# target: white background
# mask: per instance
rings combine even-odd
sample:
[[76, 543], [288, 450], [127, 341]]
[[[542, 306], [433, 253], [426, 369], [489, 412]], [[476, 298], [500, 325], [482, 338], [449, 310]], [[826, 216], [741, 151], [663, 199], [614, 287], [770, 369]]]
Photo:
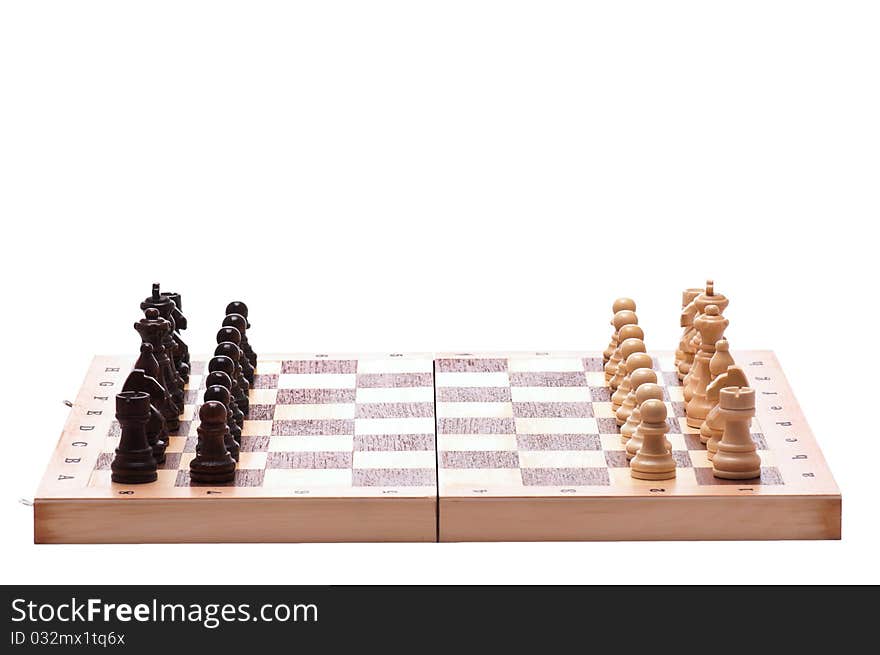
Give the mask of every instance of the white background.
[[[457, 2], [80, 2], [5, 2], [0, 10], [0, 217], [3, 221], [2, 462], [0, 469], [3, 583], [199, 583], [213, 570], [232, 583], [880, 582], [877, 471], [877, 235], [880, 134], [880, 13], [872, 2]], [[680, 291], [711, 276], [729, 298], [732, 347], [775, 349], [844, 494], [842, 542], [119, 546], [34, 546], [31, 510], [17, 501], [33, 495], [67, 414], [61, 400], [75, 396], [93, 353], [136, 353], [138, 305], [155, 279], [184, 293], [190, 349], [207, 352], [228, 299], [248, 301], [257, 351], [382, 351], [468, 349], [602, 349], [607, 342], [610, 301], [618, 295], [634, 295], [650, 349], [673, 349], [677, 343]]]

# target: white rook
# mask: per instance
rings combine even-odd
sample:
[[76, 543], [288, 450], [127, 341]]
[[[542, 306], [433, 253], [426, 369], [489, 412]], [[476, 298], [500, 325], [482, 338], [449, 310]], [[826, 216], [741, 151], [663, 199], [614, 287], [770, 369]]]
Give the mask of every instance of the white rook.
[[735, 480], [757, 478], [761, 475], [761, 461], [750, 433], [751, 420], [755, 415], [755, 390], [748, 387], [726, 387], [719, 392], [719, 404], [724, 422], [724, 430], [716, 452], [712, 460], [714, 475], [719, 478]]

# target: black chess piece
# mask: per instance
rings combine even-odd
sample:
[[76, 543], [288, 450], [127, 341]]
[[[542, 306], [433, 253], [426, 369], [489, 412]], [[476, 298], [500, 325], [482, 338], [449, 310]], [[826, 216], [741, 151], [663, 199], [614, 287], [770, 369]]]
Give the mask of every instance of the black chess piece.
[[[241, 301], [232, 301], [227, 306], [225, 312], [226, 316], [233, 313], [241, 315], [247, 320], [249, 316], [249, 311], [247, 305]], [[248, 322], [247, 326], [248, 330], [252, 325]]]
[[217, 401], [222, 403], [227, 410], [226, 419], [227, 429], [224, 440], [227, 449], [230, 453], [235, 461], [239, 461], [240, 451], [240, 433], [238, 441], [234, 438], [230, 429], [231, 425], [235, 425], [230, 406], [231, 397], [228, 390], [224, 387], [220, 385], [212, 385], [206, 388], [204, 395], [204, 401]]
[[230, 391], [230, 411], [232, 412], [235, 426], [237, 429], [233, 431], [233, 437], [241, 444], [241, 431], [244, 421], [244, 415], [239, 408], [231, 391], [234, 383], [229, 374], [222, 370], [217, 369], [209, 372], [205, 380], [206, 386], [219, 385]]
[[[218, 333], [218, 343], [233, 343], [241, 353], [239, 359], [237, 362], [242, 373], [242, 378], [245, 383], [246, 390], [251, 387], [255, 374], [254, 368], [251, 365], [240, 343], [236, 344], [232, 341], [224, 342], [219, 339], [220, 335]], [[224, 329], [234, 330], [236, 328], [229, 327]]]
[[187, 321], [182, 312], [182, 299], [181, 294], [174, 292], [168, 292], [162, 291], [161, 296], [171, 299], [174, 303], [175, 307], [172, 311], [172, 317], [179, 332], [187, 329], [188, 325]]
[[111, 478], [113, 482], [125, 484], [139, 484], [157, 481], [157, 463], [153, 455], [153, 450], [147, 439], [146, 427], [150, 417], [150, 396], [147, 392], [133, 391], [124, 391], [116, 395], [116, 416], [121, 428], [121, 434], [111, 466]]
[[227, 432], [226, 419], [227, 411], [225, 406], [220, 402], [213, 400], [209, 400], [202, 405], [199, 414], [200, 424], [197, 430], [198, 436], [198, 444], [195, 458], [190, 462], [190, 478], [192, 482], [199, 484], [222, 484], [234, 481], [236, 462], [226, 447], [224, 438]]
[[[173, 374], [173, 366], [164, 345], [164, 336], [171, 326], [170, 322], [160, 317], [157, 309], [148, 307], [145, 311], [145, 318], [135, 323], [134, 327], [141, 337], [142, 341], [150, 346], [150, 352], [146, 353], [142, 345], [141, 355], [136, 366], [158, 381], [166, 391], [166, 401], [161, 409], [169, 431], [176, 432], [179, 428], [179, 415], [182, 409], [184, 397], [182, 390], [175, 389], [176, 378]], [[156, 369], [152, 365], [151, 358], [156, 361]]]
[[175, 292], [162, 292], [161, 295], [170, 299], [175, 304], [171, 311], [171, 318], [175, 326], [174, 335], [179, 350], [177, 367], [181, 377], [185, 383], [189, 383], [190, 365], [191, 361], [188, 347], [181, 337], [181, 332], [187, 329], [188, 325], [187, 319], [182, 312], [182, 299], [180, 294]]
[[224, 326], [219, 329], [216, 336], [216, 342], [219, 343], [226, 341], [231, 342], [240, 347], [241, 341], [241, 333], [235, 328], [228, 326]]
[[133, 368], [143, 370], [146, 375], [156, 380], [162, 393], [162, 399], [151, 399], [161, 414], [167, 430], [176, 431], [179, 427], [179, 417], [180, 411], [176, 406], [168, 391], [162, 384], [161, 368], [155, 356], [152, 344], [143, 342], [140, 349], [140, 354]]
[[240, 334], [240, 343], [238, 344], [244, 355], [240, 363], [245, 377], [252, 386], [254, 382], [255, 369], [257, 358], [256, 354], [252, 349], [249, 343], [246, 332], [248, 323], [246, 318], [238, 314], [233, 313], [226, 316], [223, 321], [223, 327], [231, 327], [237, 330]]
[[184, 405], [185, 389], [186, 384], [180, 372], [179, 351], [179, 347], [177, 342], [174, 338], [173, 321], [168, 321], [172, 329], [163, 335], [163, 342], [171, 364], [169, 374], [174, 380], [174, 391], [172, 395], [180, 407]]
[[146, 308], [145, 317], [135, 324], [135, 328], [140, 334], [143, 340], [153, 345], [153, 351], [161, 371], [161, 378], [160, 382], [168, 391], [172, 398], [177, 409], [181, 410], [184, 403], [184, 393], [183, 382], [175, 368], [172, 357], [174, 344], [170, 337], [172, 326], [171, 322], [161, 317], [156, 308]]
[[209, 373], [217, 371], [221, 371], [227, 374], [231, 381], [230, 391], [232, 399], [232, 410], [239, 426], [243, 426], [243, 422], [245, 417], [243, 409], [239, 403], [241, 396], [241, 390], [237, 383], [237, 378], [235, 374], [235, 366], [233, 360], [224, 355], [213, 356], [208, 363], [208, 369]]
[[166, 340], [165, 344], [177, 378], [176, 385], [182, 389], [188, 380], [190, 367], [189, 362], [188, 348], [182, 339], [175, 321], [175, 316], [180, 314], [173, 298], [179, 298], [178, 294], [161, 293], [159, 284], [155, 282], [152, 286], [152, 293], [140, 305], [141, 309], [156, 308], [159, 312], [160, 316], [171, 323], [171, 330]]
[[244, 401], [236, 397], [236, 399], [244, 412], [248, 411], [244, 408], [248, 405], [249, 382], [247, 380], [241, 367], [246, 358], [240, 349], [241, 337], [241, 333], [235, 328], [228, 326], [223, 326], [218, 332], [216, 336], [216, 343], [232, 342], [239, 349], [240, 353], [239, 358], [234, 359], [237, 370], [236, 377], [240, 391], [240, 395], [244, 396]]
[[150, 415], [146, 427], [147, 440], [151, 447], [157, 464], [165, 463], [165, 451], [169, 442], [169, 435], [165, 421], [159, 409], [164, 400], [165, 390], [157, 380], [150, 376], [146, 375], [144, 370], [135, 368], [128, 376], [123, 386], [123, 391], [134, 391], [145, 392], [150, 395]]
[[249, 412], [249, 383], [244, 377], [243, 372], [239, 362], [246, 359], [237, 345], [229, 341], [219, 342], [215, 349], [214, 356], [224, 356], [228, 357], [233, 361], [234, 367], [233, 379], [237, 384], [237, 389], [235, 399], [244, 414], [247, 416]]
[[[174, 327], [173, 322], [161, 314], [163, 309], [156, 307], [147, 307], [144, 311], [146, 320], [149, 324], [148, 338], [144, 338], [143, 325], [140, 329], [136, 324], [136, 329], [141, 333], [142, 339], [153, 344], [156, 357], [163, 369], [164, 383], [177, 403], [182, 405], [177, 396], [178, 389], [182, 392], [184, 384], [175, 367], [174, 358], [176, 354], [176, 345], [171, 337]], [[168, 301], [163, 304], [165, 312], [169, 313], [172, 303]], [[169, 360], [169, 367], [165, 368], [162, 352], [164, 348], [164, 356]], [[145, 319], [142, 319], [140, 323], [144, 323]]]
[[[249, 321], [248, 307], [244, 302], [238, 301], [233, 301], [228, 304], [226, 308], [226, 315], [237, 314], [241, 316], [245, 319], [245, 329], [250, 329], [251, 325]], [[257, 368], [257, 364], [258, 358], [256, 353], [251, 349], [249, 343], [245, 352], [247, 357], [254, 368]]]

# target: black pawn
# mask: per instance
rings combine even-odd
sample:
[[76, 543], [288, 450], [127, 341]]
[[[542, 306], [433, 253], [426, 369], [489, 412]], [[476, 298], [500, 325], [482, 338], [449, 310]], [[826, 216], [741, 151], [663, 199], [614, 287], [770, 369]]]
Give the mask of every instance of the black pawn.
[[[249, 320], [248, 307], [244, 302], [238, 301], [233, 301], [228, 304], [226, 308], [226, 315], [236, 314], [242, 316], [245, 320], [245, 328], [250, 330], [251, 326]], [[247, 345], [246, 355], [252, 365], [256, 370], [258, 358], [256, 353], [251, 349], [249, 344]]]
[[[179, 427], [179, 410], [175, 404], [168, 390], [162, 383], [162, 372], [154, 353], [152, 344], [145, 342], [141, 344], [140, 355], [134, 366], [135, 369], [143, 370], [146, 375], [156, 380], [161, 387], [163, 396], [156, 406], [162, 415], [168, 430], [176, 432]], [[156, 404], [156, 399], [153, 399], [152, 403]]]
[[123, 386], [123, 391], [136, 391], [145, 392], [150, 395], [150, 416], [146, 428], [147, 439], [152, 449], [154, 458], [158, 464], [164, 463], [166, 458], [165, 453], [169, 440], [169, 434], [163, 417], [158, 408], [164, 400], [164, 390], [157, 380], [145, 374], [144, 370], [135, 368], [129, 375]]
[[[232, 301], [227, 306], [225, 312], [226, 315], [233, 314], [238, 314], [242, 316], [247, 320], [249, 316], [249, 311], [247, 305], [241, 301]], [[248, 329], [252, 327], [249, 321], [246, 326]]]
[[242, 368], [245, 376], [252, 386], [254, 383], [254, 377], [257, 358], [256, 354], [252, 349], [249, 343], [246, 331], [248, 324], [246, 318], [238, 314], [233, 313], [226, 316], [223, 321], [223, 326], [235, 328], [240, 334], [240, 341], [239, 345], [244, 355], [241, 362]]
[[214, 356], [224, 356], [228, 357], [233, 361], [234, 367], [233, 380], [237, 383], [236, 401], [246, 416], [249, 411], [249, 382], [245, 379], [239, 362], [245, 359], [238, 346], [232, 342], [225, 341], [219, 343], [215, 349]]
[[190, 464], [190, 478], [192, 482], [202, 484], [222, 484], [234, 481], [236, 463], [226, 447], [224, 437], [227, 432], [226, 419], [227, 410], [221, 402], [211, 400], [204, 403], [199, 412], [200, 425], [197, 430], [198, 436], [198, 443], [195, 457]]
[[233, 436], [240, 445], [241, 441], [241, 432], [244, 420], [244, 415], [238, 407], [233, 396], [231, 395], [232, 381], [228, 374], [220, 370], [210, 371], [205, 381], [206, 386], [219, 385], [230, 391], [230, 404], [229, 408], [233, 416], [233, 422], [230, 428]]
[[125, 484], [139, 484], [157, 481], [157, 463], [153, 455], [153, 450], [147, 439], [146, 428], [150, 415], [150, 397], [148, 393], [136, 391], [124, 391], [116, 395], [116, 417], [121, 427], [121, 435], [114, 459], [111, 464], [111, 478], [113, 482]]
[[213, 356], [208, 365], [208, 369], [209, 373], [218, 372], [223, 372], [230, 378], [231, 384], [229, 388], [232, 399], [231, 400], [232, 407], [231, 408], [235, 416], [236, 423], [242, 428], [245, 416], [243, 411], [238, 402], [241, 395], [240, 389], [236, 381], [234, 362], [228, 356]]
[[[216, 339], [216, 343], [230, 342], [233, 343], [241, 350], [242, 335], [236, 328], [229, 326], [224, 326], [217, 332]], [[243, 352], [239, 362], [240, 365], [250, 365]]]
[[224, 387], [220, 385], [212, 385], [206, 388], [204, 396], [204, 401], [217, 401], [222, 403], [227, 410], [226, 417], [227, 430], [224, 439], [226, 447], [235, 461], [239, 461], [240, 444], [232, 435], [230, 428], [230, 424], [234, 424], [234, 420], [230, 409], [230, 403], [231, 397], [228, 390]]

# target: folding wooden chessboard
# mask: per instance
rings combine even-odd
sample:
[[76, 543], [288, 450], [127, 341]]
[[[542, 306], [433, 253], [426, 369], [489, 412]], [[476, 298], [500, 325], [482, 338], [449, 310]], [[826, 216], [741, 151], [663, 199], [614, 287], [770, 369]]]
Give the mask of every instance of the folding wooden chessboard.
[[839, 539], [841, 495], [772, 352], [734, 352], [756, 390], [758, 405], [752, 431], [763, 465], [760, 479], [732, 482], [715, 478], [698, 435], [685, 424], [681, 390], [668, 353], [654, 356], [669, 412], [669, 438], [678, 467], [675, 480], [653, 482], [632, 480], [614, 420], [599, 353], [561, 353], [336, 355], [285, 355], [260, 358], [243, 433], [241, 456], [234, 484], [212, 487], [191, 485], [187, 471], [196, 446], [197, 409], [202, 395], [204, 360], [194, 359], [180, 435], [172, 437], [157, 482], [143, 485], [112, 484], [109, 467], [120, 429], [113, 418], [115, 397], [130, 370], [133, 358], [101, 357], [94, 359], [34, 502], [36, 543], [164, 542], [601, 540], [700, 539]]

